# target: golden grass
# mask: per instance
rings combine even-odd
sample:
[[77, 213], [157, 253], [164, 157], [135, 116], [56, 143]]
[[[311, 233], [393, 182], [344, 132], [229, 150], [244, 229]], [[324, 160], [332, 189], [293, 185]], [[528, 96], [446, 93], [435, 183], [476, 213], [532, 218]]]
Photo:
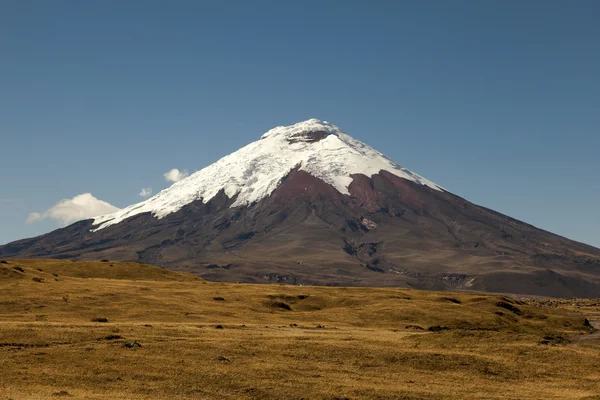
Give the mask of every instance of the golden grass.
[[[583, 319], [598, 307], [559, 302], [543, 308], [538, 302], [525, 303], [503, 296], [468, 293], [428, 292], [405, 289], [341, 288], [225, 284], [202, 281], [194, 277], [136, 263], [69, 262], [54, 260], [10, 260], [0, 266], [0, 399], [211, 399], [593, 399], [600, 394], [600, 340], [580, 340], [577, 335], [590, 335]], [[136, 341], [142, 347], [125, 348], [124, 344]], [[108, 323], [91, 322], [96, 318], [108, 318]]]

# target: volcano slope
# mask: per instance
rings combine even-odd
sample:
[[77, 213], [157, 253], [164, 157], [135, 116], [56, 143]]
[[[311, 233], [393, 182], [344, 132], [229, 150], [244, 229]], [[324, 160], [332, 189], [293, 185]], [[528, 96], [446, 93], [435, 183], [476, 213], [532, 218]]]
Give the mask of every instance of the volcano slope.
[[600, 249], [572, 241], [464, 200], [420, 176], [394, 163], [366, 145], [347, 136], [333, 125], [314, 119], [288, 127], [275, 128], [262, 138], [179, 182], [148, 200], [106, 216], [80, 222], [39, 237], [19, 241], [0, 247], [1, 257], [48, 257], [87, 260], [105, 259], [144, 262], [193, 273], [209, 280], [256, 283], [281, 283], [303, 285], [398, 286], [438, 290], [460, 289], [566, 297], [600, 297]]
[[109, 259], [153, 263], [177, 270], [190, 272], [211, 280], [262, 283], [375, 286], [407, 286], [416, 288], [442, 290], [465, 289], [566, 297], [599, 297], [600, 250], [566, 239], [468, 202], [447, 192], [435, 191], [383, 172], [371, 178], [357, 176], [350, 186], [351, 196], [344, 196], [330, 186], [302, 171], [293, 171], [270, 197], [249, 207], [230, 208], [233, 201], [222, 192], [206, 203], [196, 201], [161, 219], [157, 219], [149, 213], [139, 214], [121, 223], [93, 232], [92, 220], [83, 221], [43, 236], [16, 242], [0, 248], [1, 256], [58, 257], [89, 260]]
[[598, 312], [599, 301], [528, 300], [489, 294], [422, 291], [410, 289], [308, 287], [207, 282], [191, 275], [135, 263], [101, 262], [74, 262], [62, 260], [7, 260], [0, 265], [0, 397], [18, 399], [70, 398], [75, 399], [378, 399], [596, 399], [600, 389], [600, 342], [586, 320], [587, 312]]

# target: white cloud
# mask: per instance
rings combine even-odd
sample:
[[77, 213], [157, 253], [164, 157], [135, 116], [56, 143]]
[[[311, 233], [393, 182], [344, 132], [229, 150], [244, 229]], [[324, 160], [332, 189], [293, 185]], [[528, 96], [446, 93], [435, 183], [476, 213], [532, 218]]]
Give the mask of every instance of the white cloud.
[[139, 196], [144, 197], [149, 197], [152, 193], [152, 188], [142, 188], [140, 192], [139, 191]]
[[43, 219], [42, 214], [37, 212], [34, 212], [29, 214], [26, 220], [27, 223], [32, 223], [37, 221]]
[[89, 193], [85, 193], [76, 196], [71, 199], [64, 199], [49, 209], [41, 213], [37, 212], [31, 213], [27, 218], [26, 222], [31, 223], [46, 219], [53, 219], [57, 221], [63, 226], [67, 225], [74, 222], [99, 216], [115, 212], [120, 209], [104, 201], [99, 200]]
[[185, 169], [181, 171], [176, 168], [174, 168], [164, 174], [165, 180], [169, 182], [177, 182], [189, 176], [189, 172]]

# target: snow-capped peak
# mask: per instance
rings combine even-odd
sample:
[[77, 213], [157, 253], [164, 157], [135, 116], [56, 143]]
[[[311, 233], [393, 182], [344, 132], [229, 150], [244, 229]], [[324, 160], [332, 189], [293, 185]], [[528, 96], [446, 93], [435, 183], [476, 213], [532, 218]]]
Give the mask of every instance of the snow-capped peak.
[[279, 126], [268, 131], [257, 141], [250, 144], [180, 181], [143, 202], [122, 209], [114, 213], [95, 218], [94, 224], [98, 230], [120, 222], [130, 217], [141, 213], [150, 212], [157, 218], [161, 218], [180, 209], [193, 201], [200, 200], [207, 202], [222, 189], [230, 199], [237, 195], [232, 207], [248, 205], [267, 197], [274, 191], [289, 172], [297, 167], [333, 186], [342, 193], [349, 194], [348, 187], [353, 179], [352, 174], [363, 174], [370, 177], [384, 170], [402, 178], [427, 186], [435, 190], [443, 190], [440, 186], [393, 162], [382, 154], [363, 143], [343, 133], [338, 127], [327, 122], [316, 119], [311, 119], [289, 126]]
[[274, 136], [284, 136], [289, 138], [306, 133], [317, 132], [325, 132], [329, 134], [337, 135], [343, 132], [336, 126], [327, 122], [313, 118], [290, 126], [279, 126], [272, 129], [262, 135], [261, 139]]

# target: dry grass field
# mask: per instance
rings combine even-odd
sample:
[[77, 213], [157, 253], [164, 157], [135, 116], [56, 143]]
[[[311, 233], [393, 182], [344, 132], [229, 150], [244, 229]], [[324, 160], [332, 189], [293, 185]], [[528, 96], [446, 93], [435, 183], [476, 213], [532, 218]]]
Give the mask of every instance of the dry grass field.
[[0, 400], [45, 399], [468, 399], [600, 399], [600, 341], [585, 321], [598, 315], [599, 306], [593, 301], [540, 301], [471, 293], [428, 292], [403, 289], [341, 288], [211, 283], [192, 276], [135, 263], [77, 262], [50, 260], [5, 260], [0, 266]]

